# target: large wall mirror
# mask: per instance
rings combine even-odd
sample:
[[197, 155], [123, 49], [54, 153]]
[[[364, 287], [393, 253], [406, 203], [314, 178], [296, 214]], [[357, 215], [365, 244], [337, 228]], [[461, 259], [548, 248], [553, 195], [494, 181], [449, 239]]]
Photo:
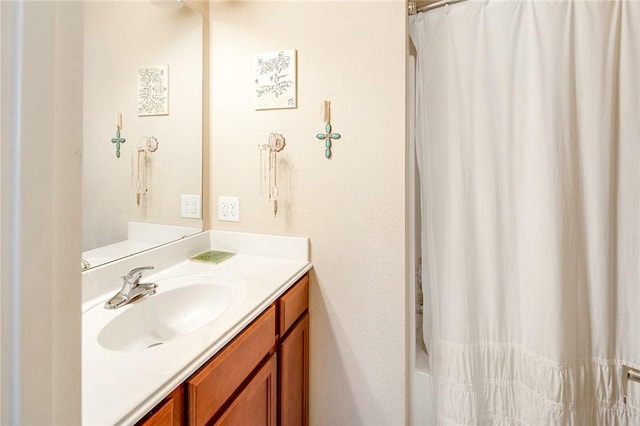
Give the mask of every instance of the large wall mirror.
[[[208, 19], [195, 8], [185, 6], [174, 8], [158, 7], [164, 1], [106, 1], [84, 3], [83, 118], [82, 269], [88, 269], [203, 230], [201, 215], [203, 171], [203, 41]], [[181, 6], [181, 2], [164, 0], [165, 5]]]

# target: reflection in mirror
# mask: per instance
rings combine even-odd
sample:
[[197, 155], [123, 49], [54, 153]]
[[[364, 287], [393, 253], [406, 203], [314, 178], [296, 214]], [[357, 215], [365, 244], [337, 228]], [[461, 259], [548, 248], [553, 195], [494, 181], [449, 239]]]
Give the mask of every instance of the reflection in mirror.
[[[83, 270], [195, 233], [202, 230], [200, 202], [202, 189], [203, 27], [205, 23], [203, 16], [187, 7], [169, 10], [156, 7], [149, 1], [97, 1], [84, 3], [83, 94], [83, 183], [82, 228]], [[189, 210], [183, 211], [183, 197]]]

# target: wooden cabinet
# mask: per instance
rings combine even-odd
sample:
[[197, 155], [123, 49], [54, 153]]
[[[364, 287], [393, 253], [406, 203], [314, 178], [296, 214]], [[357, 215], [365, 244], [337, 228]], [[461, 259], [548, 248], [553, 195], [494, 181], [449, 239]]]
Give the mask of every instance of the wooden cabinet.
[[309, 290], [309, 279], [308, 275], [305, 275], [293, 286], [279, 298], [277, 302], [279, 314], [279, 331], [280, 337], [284, 337], [287, 332], [290, 328], [304, 312], [306, 312], [308, 308]]
[[176, 426], [180, 425], [199, 426], [210, 425], [303, 426], [308, 424], [309, 317], [308, 308], [309, 278], [306, 274], [227, 345], [166, 398], [138, 423], [139, 426]]
[[193, 426], [204, 426], [213, 418], [219, 416], [220, 410], [224, 405], [269, 353], [274, 351], [276, 322], [276, 308], [271, 306], [218, 354], [187, 381], [188, 397], [188, 425]]
[[173, 398], [169, 398], [162, 403], [161, 403], [159, 407], [151, 413], [143, 423], [144, 426], [172, 426], [173, 424], [174, 402]]
[[308, 424], [308, 393], [309, 349], [309, 321], [308, 310], [309, 278], [306, 274], [277, 301], [279, 318], [279, 330], [280, 336], [278, 349], [279, 363], [279, 424], [283, 426], [299, 426]]
[[309, 370], [308, 366], [309, 360], [309, 314], [304, 314], [279, 345], [279, 381], [280, 385], [279, 402], [280, 424], [284, 426], [299, 426], [308, 424], [308, 378]]
[[184, 424], [185, 413], [184, 409], [185, 401], [185, 385], [181, 384], [138, 423], [141, 426], [175, 426]]
[[214, 423], [214, 425], [225, 426], [235, 426], [239, 425], [254, 426], [276, 426], [277, 416], [277, 355], [274, 354], [260, 369], [238, 395], [230, 405]]

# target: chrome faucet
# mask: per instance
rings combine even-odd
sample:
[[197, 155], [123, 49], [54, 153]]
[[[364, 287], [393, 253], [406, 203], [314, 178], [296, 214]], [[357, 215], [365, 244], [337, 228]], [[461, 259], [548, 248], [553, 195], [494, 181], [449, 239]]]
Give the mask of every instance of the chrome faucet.
[[152, 266], [146, 266], [132, 269], [127, 275], [123, 276], [123, 285], [121, 290], [105, 303], [104, 307], [107, 309], [115, 309], [123, 306], [143, 296], [156, 294], [157, 283], [141, 283], [139, 282], [145, 270], [149, 270], [155, 268]]

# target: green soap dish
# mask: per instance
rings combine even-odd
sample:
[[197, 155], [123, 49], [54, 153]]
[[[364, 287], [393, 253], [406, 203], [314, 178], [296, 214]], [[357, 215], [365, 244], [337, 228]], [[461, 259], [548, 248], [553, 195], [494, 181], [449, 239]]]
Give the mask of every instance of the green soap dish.
[[211, 251], [204, 252], [198, 255], [191, 258], [192, 261], [217, 264], [235, 255], [237, 253], [221, 251], [213, 250], [209, 250]]

